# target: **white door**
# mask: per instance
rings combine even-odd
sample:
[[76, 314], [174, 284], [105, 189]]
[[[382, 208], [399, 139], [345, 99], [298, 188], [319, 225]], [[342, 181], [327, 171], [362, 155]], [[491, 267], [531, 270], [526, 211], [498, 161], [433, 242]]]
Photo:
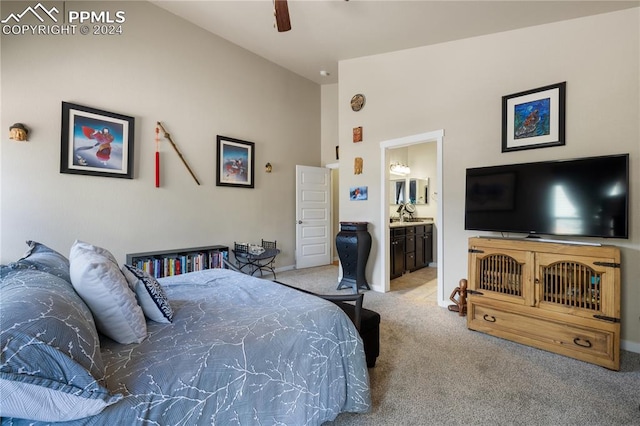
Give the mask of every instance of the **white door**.
[[296, 165], [296, 269], [326, 265], [331, 263], [331, 213], [330, 169], [325, 168]]

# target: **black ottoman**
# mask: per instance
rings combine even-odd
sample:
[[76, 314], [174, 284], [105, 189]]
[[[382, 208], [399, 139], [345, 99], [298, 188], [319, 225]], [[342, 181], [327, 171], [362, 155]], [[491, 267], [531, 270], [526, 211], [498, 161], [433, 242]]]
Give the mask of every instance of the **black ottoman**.
[[[368, 368], [373, 368], [379, 355], [380, 344], [379, 341], [379, 327], [381, 318], [379, 313], [368, 309], [362, 308], [361, 313], [361, 317], [360, 334], [363, 341], [367, 364]], [[334, 302], [353, 320], [355, 312], [355, 306], [352, 304], [344, 302]]]
[[[368, 368], [373, 368], [379, 355], [379, 350], [380, 346], [379, 339], [379, 326], [381, 318], [377, 312], [365, 308], [361, 308], [360, 328], [359, 332], [362, 339]], [[347, 302], [327, 299], [331, 301], [340, 307], [355, 324], [355, 305]], [[322, 298], [324, 296], [275, 280], [273, 282], [277, 283], [296, 290]]]

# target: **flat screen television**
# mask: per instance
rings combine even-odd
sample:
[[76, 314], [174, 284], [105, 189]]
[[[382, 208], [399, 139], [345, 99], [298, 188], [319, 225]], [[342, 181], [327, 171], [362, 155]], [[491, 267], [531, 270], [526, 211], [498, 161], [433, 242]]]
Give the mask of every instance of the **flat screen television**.
[[531, 236], [538, 235], [615, 238], [628, 238], [629, 188], [629, 154], [596, 157], [472, 168], [466, 169], [465, 229], [509, 233], [525, 233]]

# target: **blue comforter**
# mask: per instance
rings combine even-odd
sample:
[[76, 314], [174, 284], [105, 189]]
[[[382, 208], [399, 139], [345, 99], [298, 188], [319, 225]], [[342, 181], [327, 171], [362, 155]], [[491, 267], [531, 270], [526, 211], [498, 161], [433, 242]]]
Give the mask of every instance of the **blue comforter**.
[[341, 412], [368, 412], [371, 406], [368, 375], [362, 341], [349, 318], [333, 303], [274, 283], [227, 270], [216, 269], [160, 279], [175, 312], [172, 324], [148, 322], [148, 337], [140, 344], [122, 345], [103, 337], [102, 355], [106, 368], [106, 387], [113, 393], [121, 393], [124, 398], [97, 415], [69, 424], [104, 425], [317, 425], [333, 419]]

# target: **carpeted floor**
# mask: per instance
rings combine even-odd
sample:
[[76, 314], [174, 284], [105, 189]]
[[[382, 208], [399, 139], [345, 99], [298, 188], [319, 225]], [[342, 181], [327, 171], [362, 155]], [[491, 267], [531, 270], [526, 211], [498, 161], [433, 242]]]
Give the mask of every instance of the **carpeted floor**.
[[[583, 362], [468, 330], [465, 318], [436, 305], [434, 269], [411, 273], [391, 282], [391, 291], [385, 294], [369, 291], [365, 293], [364, 306], [381, 314], [381, 353], [375, 368], [369, 370], [373, 404], [372, 412], [365, 414], [341, 413], [330, 425], [558, 425], [640, 425], [640, 354], [622, 351], [621, 371], [617, 372]], [[338, 271], [336, 265], [277, 273], [278, 280], [319, 293], [330, 294], [350, 291], [336, 290]]]

